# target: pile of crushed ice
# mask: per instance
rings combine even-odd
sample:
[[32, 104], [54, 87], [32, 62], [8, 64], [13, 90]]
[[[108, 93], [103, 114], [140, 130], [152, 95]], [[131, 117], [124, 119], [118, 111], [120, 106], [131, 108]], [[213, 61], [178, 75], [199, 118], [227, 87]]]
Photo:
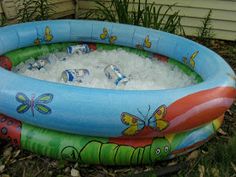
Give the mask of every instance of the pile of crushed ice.
[[[40, 69], [35, 69], [29, 68], [29, 62], [33, 63], [34, 61], [32, 58], [25, 63], [21, 63], [18, 67], [14, 68], [14, 71], [20, 74], [38, 79], [45, 80], [67, 84], [95, 88], [117, 89], [134, 90], [153, 90], [175, 88], [185, 87], [190, 85], [195, 84], [194, 79], [188, 76], [177, 68], [176, 66], [172, 66], [166, 63], [161, 62], [155, 59], [144, 58], [132, 53], [129, 53], [122, 49], [117, 49], [109, 51], [94, 51], [89, 53], [83, 54], [79, 54], [75, 53], [70, 55], [65, 52], [52, 53], [45, 57], [51, 62]], [[110, 80], [106, 77], [104, 72], [104, 68], [111, 64], [116, 65], [120, 70], [123, 75], [127, 77], [128, 81], [126, 84], [121, 84], [117, 86]], [[85, 77], [79, 82], [76, 81], [72, 82], [67, 82], [65, 83], [61, 76], [63, 71], [67, 70], [70, 69], [86, 69], [89, 71], [89, 75]]]

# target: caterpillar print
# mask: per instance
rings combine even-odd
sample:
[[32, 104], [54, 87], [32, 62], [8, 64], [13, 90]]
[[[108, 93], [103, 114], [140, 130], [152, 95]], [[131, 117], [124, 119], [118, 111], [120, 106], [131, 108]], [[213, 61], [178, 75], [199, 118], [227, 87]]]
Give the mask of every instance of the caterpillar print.
[[170, 153], [171, 151], [169, 142], [164, 138], [157, 138], [159, 139], [154, 139], [153, 143], [150, 145], [143, 147], [135, 147], [129, 146], [110, 143], [103, 143], [99, 141], [92, 141], [87, 143], [82, 149], [79, 154], [79, 160], [83, 163], [91, 163], [109, 165], [124, 165], [131, 164], [129, 165], [145, 164], [154, 163], [159, 160], [165, 159]]
[[110, 138], [102, 138], [82, 136], [64, 133], [35, 127], [25, 123], [22, 124], [21, 137], [21, 142], [20, 146], [24, 149], [35, 152], [35, 153], [48, 156], [53, 158], [82, 163], [91, 164], [114, 165], [126, 165], [149, 164], [153, 164], [160, 160], [170, 159], [190, 151], [198, 147], [207, 141], [221, 125], [224, 117], [223, 115], [217, 119], [203, 126], [193, 130], [176, 134], [170, 134], [162, 137], [138, 139]]

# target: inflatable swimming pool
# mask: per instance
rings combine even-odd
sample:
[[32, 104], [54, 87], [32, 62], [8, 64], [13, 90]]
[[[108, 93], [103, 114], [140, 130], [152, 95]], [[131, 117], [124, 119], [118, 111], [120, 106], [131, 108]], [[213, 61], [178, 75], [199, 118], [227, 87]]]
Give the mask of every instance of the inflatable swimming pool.
[[[89, 136], [107, 137], [140, 138], [162, 137], [169, 134], [186, 131], [206, 124], [223, 115], [233, 102], [236, 95], [235, 87], [234, 72], [224, 60], [218, 55], [205, 47], [194, 42], [178, 36], [151, 29], [135, 26], [104, 22], [77, 20], [58, 20], [56, 21], [48, 21], [20, 24], [4, 27], [0, 29], [0, 51], [2, 62], [7, 69], [20, 63], [20, 57], [11, 58], [7, 57], [9, 52], [16, 49], [34, 46], [44, 47], [41, 44], [47, 44], [69, 42], [82, 42], [103, 43], [141, 49], [152, 53], [156, 53], [173, 58], [189, 67], [201, 76], [204, 81], [198, 84], [188, 87], [175, 89], [159, 90], [117, 90], [85, 88], [59, 84], [30, 78], [18, 75], [0, 67], [1, 86], [0, 84], [0, 112], [23, 122], [40, 127], [58, 131]], [[146, 117], [141, 117], [136, 109], [141, 110]]]

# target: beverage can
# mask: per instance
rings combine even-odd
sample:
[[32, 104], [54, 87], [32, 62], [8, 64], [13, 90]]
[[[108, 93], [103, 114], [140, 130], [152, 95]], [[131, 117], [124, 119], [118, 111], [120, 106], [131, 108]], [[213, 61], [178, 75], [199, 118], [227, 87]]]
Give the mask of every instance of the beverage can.
[[49, 61], [44, 59], [38, 59], [37, 61], [33, 63], [29, 63], [28, 65], [28, 69], [30, 70], [37, 69], [39, 70], [49, 63]]
[[12, 71], [18, 73], [16, 72], [20, 73], [24, 73], [28, 68], [25, 64], [26, 63], [22, 62], [17, 65], [18, 66], [13, 67]]
[[128, 81], [127, 77], [123, 74], [122, 74], [120, 70], [116, 65], [111, 64], [107, 66], [106, 66], [104, 70], [104, 72], [107, 78], [110, 80], [117, 86], [121, 84], [124, 84], [125, 85]]
[[67, 52], [68, 54], [72, 54], [77, 53], [78, 54], [82, 53], [83, 54], [91, 52], [90, 51], [90, 49], [88, 45], [86, 44], [79, 44], [81, 45], [70, 46], [67, 48]]
[[77, 82], [81, 83], [85, 81], [83, 80], [87, 79], [85, 78], [88, 77], [90, 73], [88, 69], [66, 69], [68, 70], [63, 71], [61, 75], [62, 80], [66, 83], [67, 82]]
[[55, 53], [55, 55], [58, 61], [66, 61], [68, 58], [68, 54], [64, 52], [59, 52]]

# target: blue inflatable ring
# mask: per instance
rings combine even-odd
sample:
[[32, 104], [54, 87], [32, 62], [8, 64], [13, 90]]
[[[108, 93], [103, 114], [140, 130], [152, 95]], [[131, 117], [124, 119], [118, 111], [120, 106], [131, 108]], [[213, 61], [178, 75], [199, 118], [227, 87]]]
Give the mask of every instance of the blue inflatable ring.
[[[77, 20], [58, 20], [54, 21], [48, 21], [36, 22], [7, 26], [0, 29], [0, 54], [3, 55], [7, 52], [17, 49], [34, 45], [76, 41], [111, 44], [135, 48], [139, 48], [154, 53], [158, 53], [175, 59], [183, 63], [187, 64], [203, 78], [204, 82], [191, 86], [183, 88], [162, 90], [121, 90], [99, 89], [78, 87], [39, 80], [19, 75], [0, 68], [0, 112], [4, 114], [30, 124], [45, 128], [84, 135], [108, 137], [149, 137], [162, 136], [166, 134], [180, 132], [194, 128], [211, 121], [220, 116], [228, 109], [233, 102], [236, 94], [235, 89], [235, 74], [228, 64], [217, 54], [205, 47], [192, 41], [179, 36], [151, 29], [136, 26], [113, 23], [95, 21]], [[137, 109], [146, 112], [149, 105], [151, 114], [146, 121], [138, 114]], [[41, 111], [44, 107], [47, 111]]]

